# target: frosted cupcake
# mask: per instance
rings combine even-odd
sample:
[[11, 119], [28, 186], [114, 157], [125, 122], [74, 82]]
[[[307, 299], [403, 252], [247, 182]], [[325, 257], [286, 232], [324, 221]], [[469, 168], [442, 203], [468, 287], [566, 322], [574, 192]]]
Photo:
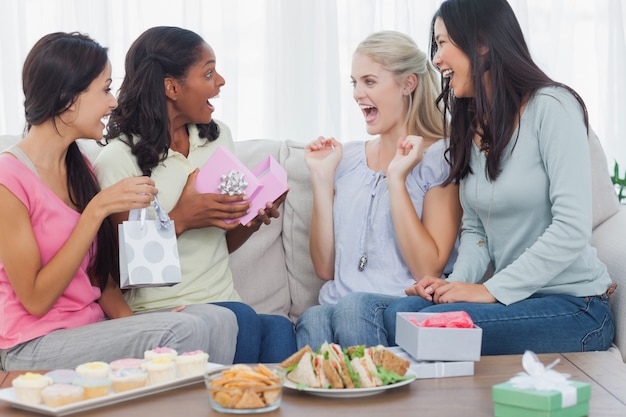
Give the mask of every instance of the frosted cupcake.
[[157, 348], [150, 350], [144, 352], [144, 359], [148, 361], [158, 358], [165, 357], [169, 358], [173, 360], [178, 354], [176, 350], [166, 347], [157, 347]]
[[46, 387], [52, 384], [52, 379], [44, 375], [28, 372], [17, 376], [12, 382], [16, 399], [24, 402], [38, 404], [42, 402], [42, 390]]
[[174, 358], [179, 377], [182, 378], [197, 375], [201, 375], [207, 371], [207, 365], [209, 354], [200, 350], [196, 350], [198, 351], [186, 352]]
[[58, 407], [82, 400], [84, 397], [84, 390], [82, 387], [68, 384], [53, 384], [43, 389], [42, 394], [44, 404], [51, 407]]
[[95, 398], [99, 397], [104, 396], [110, 393], [112, 383], [109, 378], [93, 377], [79, 377], [74, 380], [72, 384], [76, 386], [84, 388], [84, 398], [86, 399]]
[[125, 368], [140, 368], [144, 360], [135, 358], [126, 358], [120, 359], [114, 361], [110, 363], [110, 371], [116, 371]]
[[50, 378], [54, 384], [62, 384], [71, 385], [73, 380], [78, 376], [77, 372], [71, 369], [59, 369], [48, 372], [44, 375]]
[[152, 385], [170, 381], [176, 379], [176, 367], [174, 361], [169, 357], [159, 357], [145, 362], [142, 367], [148, 374], [148, 385]]
[[108, 363], [104, 362], [100, 362], [90, 362], [79, 365], [75, 370], [79, 376], [90, 378], [107, 378], [110, 371], [110, 367]]
[[121, 392], [143, 387], [147, 384], [148, 374], [146, 370], [139, 368], [123, 368], [112, 371], [109, 376], [112, 384], [112, 388], [114, 392]]

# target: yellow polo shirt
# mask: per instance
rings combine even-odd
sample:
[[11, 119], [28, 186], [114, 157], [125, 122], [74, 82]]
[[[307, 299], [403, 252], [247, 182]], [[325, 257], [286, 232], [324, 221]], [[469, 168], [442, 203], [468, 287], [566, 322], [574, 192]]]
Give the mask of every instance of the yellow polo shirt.
[[[153, 287], [133, 289], [124, 294], [134, 312], [141, 312], [169, 308], [184, 305], [199, 304], [218, 301], [242, 301], [234, 288], [232, 274], [229, 265], [229, 257], [224, 230], [215, 227], [187, 230], [178, 237], [178, 246], [182, 275], [182, 282], [171, 287]], [[196, 125], [188, 125], [190, 145], [188, 157], [170, 149], [167, 158], [152, 170], [152, 177], [158, 190], [159, 203], [165, 211], [170, 212], [178, 200], [190, 173], [203, 166], [219, 145], [234, 152], [234, 147], [230, 129], [223, 123], [216, 121], [220, 128], [220, 137], [212, 142], [199, 137]], [[126, 177], [142, 175], [136, 160], [129, 147], [119, 139], [115, 139], [102, 149], [97, 158], [94, 167], [97, 178], [102, 188], [109, 186]], [[154, 212], [149, 214], [154, 218]]]

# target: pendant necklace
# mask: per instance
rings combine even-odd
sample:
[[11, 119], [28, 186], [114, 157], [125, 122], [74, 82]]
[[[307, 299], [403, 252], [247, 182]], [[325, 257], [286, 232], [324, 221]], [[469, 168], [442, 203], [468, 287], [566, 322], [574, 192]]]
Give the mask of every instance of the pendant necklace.
[[368, 259], [367, 253], [368, 235], [372, 225], [372, 211], [375, 200], [377, 187], [380, 182], [385, 176], [383, 172], [377, 172], [376, 174], [370, 190], [370, 197], [365, 217], [365, 226], [361, 234], [360, 247], [360, 251], [361, 255], [358, 264], [358, 269], [361, 273], [365, 269]]
[[[358, 269], [360, 272], [364, 271], [368, 260], [366, 246], [367, 248], [369, 230], [371, 227], [371, 221], [372, 209], [376, 195], [376, 189], [381, 180], [386, 177], [385, 171], [379, 171], [375, 173], [375, 177], [370, 190], [370, 197], [365, 218], [365, 226], [361, 234], [360, 247], [360, 251], [361, 255], [358, 264]], [[376, 168], [379, 169], [380, 151], [381, 147], [380, 138], [378, 145], [379, 145], [376, 162]]]

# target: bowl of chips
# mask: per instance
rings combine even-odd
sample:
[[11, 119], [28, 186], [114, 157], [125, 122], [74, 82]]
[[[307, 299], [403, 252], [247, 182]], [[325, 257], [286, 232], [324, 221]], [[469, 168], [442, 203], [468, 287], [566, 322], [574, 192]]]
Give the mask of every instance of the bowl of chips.
[[213, 371], [205, 374], [205, 383], [210, 395], [211, 406], [218, 412], [227, 413], [243, 414], [268, 412], [276, 409], [280, 406], [285, 373], [282, 368], [271, 369], [262, 364], [251, 366], [237, 363], [229, 368]]

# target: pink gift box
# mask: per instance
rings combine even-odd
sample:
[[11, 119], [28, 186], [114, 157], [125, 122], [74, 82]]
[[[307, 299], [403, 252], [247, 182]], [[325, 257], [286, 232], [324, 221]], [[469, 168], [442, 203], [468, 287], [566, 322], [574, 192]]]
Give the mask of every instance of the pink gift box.
[[251, 203], [249, 213], [237, 219], [244, 225], [256, 217], [260, 208], [265, 208], [267, 201], [273, 202], [285, 192], [288, 188], [286, 171], [273, 157], [269, 156], [261, 163], [251, 171], [233, 154], [227, 149], [220, 146], [215, 151], [199, 172], [195, 184], [197, 191], [204, 193], [222, 193], [219, 187], [222, 182], [222, 175], [228, 175], [232, 170], [243, 174], [243, 180], [248, 184], [245, 189], [245, 193]]
[[250, 213], [240, 219], [242, 224], [245, 224], [256, 217], [260, 208], [265, 208], [267, 202], [273, 202], [288, 190], [287, 173], [283, 167], [271, 156], [269, 156], [257, 166], [252, 171], [260, 181], [262, 185], [257, 192], [252, 198]]

